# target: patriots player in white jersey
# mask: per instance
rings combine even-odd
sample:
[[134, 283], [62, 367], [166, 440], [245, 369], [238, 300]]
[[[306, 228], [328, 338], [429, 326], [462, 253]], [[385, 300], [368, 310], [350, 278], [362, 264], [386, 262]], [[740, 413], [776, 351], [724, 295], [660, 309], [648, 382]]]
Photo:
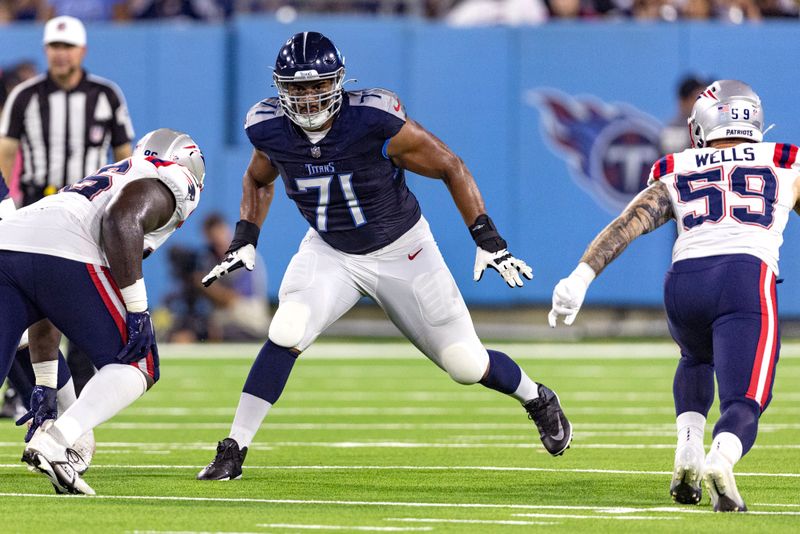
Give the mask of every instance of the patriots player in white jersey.
[[46, 318], [87, 354], [99, 371], [91, 378], [77, 400], [54, 421], [56, 395], [52, 389], [39, 383], [39, 373], [32, 400], [33, 424], [22, 459], [36, 471], [48, 477], [58, 493], [95, 493], [79, 474], [86, 469], [85, 461], [72, 447], [77, 439], [136, 400], [159, 379], [158, 351], [148, 309], [147, 293], [142, 274], [142, 260], [166, 241], [196, 208], [205, 175], [205, 162], [198, 146], [187, 134], [161, 128], [144, 136], [131, 157], [101, 168], [96, 173], [0, 220], [0, 361], [0, 378], [4, 378], [24, 329]]
[[[27, 401], [30, 409], [17, 420], [16, 424], [21, 425], [32, 420], [24, 441], [28, 442], [38, 426], [45, 420], [55, 418], [58, 412], [68, 409], [76, 400], [76, 392], [70, 371], [64, 358], [59, 349], [61, 334], [48, 320], [42, 319], [24, 332], [18, 346], [19, 353], [7, 373], [11, 379], [15, 372], [26, 372], [19, 365], [20, 357], [28, 359], [32, 365], [32, 370], [38, 387], [34, 387]], [[76, 441], [73, 446], [85, 462], [79, 471], [83, 472], [88, 468], [95, 450], [94, 433], [90, 430]], [[0, 175], [0, 220], [13, 214], [16, 208], [1, 172]], [[21, 377], [17, 375], [18, 380], [27, 380], [27, 376]]]
[[[575, 271], [555, 286], [549, 320], [554, 328], [560, 315], [568, 326], [573, 323], [592, 280], [636, 238], [675, 218], [679, 233], [673, 249], [673, 262], [665, 280], [664, 295], [669, 329], [681, 352], [673, 386], [678, 437], [670, 494], [680, 504], [698, 504], [701, 499], [701, 479], [705, 482], [715, 511], [747, 511], [736, 485], [732, 468], [755, 443], [759, 418], [770, 403], [780, 345], [775, 286], [782, 235], [791, 210], [800, 211], [800, 166], [795, 145], [763, 142], [764, 120], [760, 97], [747, 85], [737, 80], [719, 80], [708, 86], [695, 102], [689, 124], [693, 148], [663, 157], [652, 166], [649, 185], [590, 244]], [[719, 386], [721, 416], [713, 430], [711, 448], [706, 455], [703, 441], [707, 414], [714, 399], [714, 375]]]
[[229, 436], [219, 443], [216, 457], [197, 477], [208, 481], [240, 478], [246, 450], [267, 413], [282, 392], [296, 359], [317, 337], [364, 296], [370, 296], [413, 344], [459, 384], [479, 383], [519, 400], [538, 428], [543, 445], [553, 455], [561, 455], [571, 442], [572, 429], [553, 390], [532, 381], [508, 355], [485, 348], [478, 338], [465, 303], [436, 244], [416, 199], [405, 183], [405, 169], [445, 182], [477, 246], [474, 277], [477, 281], [488, 266], [497, 270], [510, 287], [522, 287], [522, 277], [532, 279], [532, 268], [511, 254], [488, 215], [474, 179], [462, 160], [442, 142], [408, 117], [396, 94], [383, 89], [344, 91], [344, 58], [328, 38], [316, 32], [302, 32], [289, 39], [279, 52], [273, 77], [279, 96], [258, 102], [247, 115], [245, 130], [255, 150], [244, 176], [240, 219], [228, 256], [203, 279], [206, 286], [237, 267], [253, 268], [255, 245], [273, 195], [276, 180], [280, 174], [287, 193], [311, 227], [285, 273], [279, 293], [280, 303], [269, 328], [268, 340], [256, 358], [243, 389]]

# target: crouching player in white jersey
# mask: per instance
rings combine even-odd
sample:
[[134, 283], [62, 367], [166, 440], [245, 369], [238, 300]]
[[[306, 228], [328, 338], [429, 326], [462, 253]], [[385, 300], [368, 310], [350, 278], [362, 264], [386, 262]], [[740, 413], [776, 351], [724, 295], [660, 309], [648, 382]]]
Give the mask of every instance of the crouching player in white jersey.
[[[99, 169], [96, 173], [0, 220], [0, 354], [0, 378], [5, 377], [24, 329], [46, 318], [86, 353], [99, 370], [84, 388], [79, 399], [54, 421], [34, 416], [34, 424], [41, 425], [29, 441], [22, 458], [34, 470], [48, 476], [58, 493], [95, 493], [79, 474], [83, 461], [72, 446], [78, 438], [131, 404], [159, 379], [158, 352], [149, 313], [145, 285], [142, 276], [142, 259], [163, 244], [197, 206], [206, 168], [200, 150], [188, 135], [164, 128], [147, 134], [138, 144], [132, 157]], [[34, 412], [55, 413], [53, 395], [38, 400]]]
[[[61, 334], [48, 320], [44, 319], [33, 325], [24, 332], [18, 346], [18, 353], [7, 372], [8, 378], [19, 384], [28, 380], [24, 369], [21, 365], [21, 357], [30, 361], [37, 384], [22, 402], [30, 409], [15, 423], [20, 426], [31, 420], [24, 442], [29, 441], [38, 426], [46, 419], [54, 419], [58, 412], [68, 409], [76, 400], [76, 392], [69, 368], [59, 349]], [[95, 450], [94, 433], [90, 430], [72, 445], [84, 461], [77, 471], [81, 474], [88, 468]], [[2, 175], [0, 174], [0, 220], [13, 214], [16, 208]]]
[[[638, 195], [619, 216], [592, 241], [572, 274], [554, 287], [550, 324], [554, 327], [560, 314], [570, 326], [579, 310], [590, 282], [638, 236], [653, 230], [674, 217], [679, 231], [673, 251], [673, 262], [665, 281], [664, 295], [669, 329], [681, 352], [673, 387], [677, 419], [678, 441], [670, 493], [678, 503], [697, 504], [701, 499], [701, 478], [705, 483], [715, 511], [747, 511], [736, 485], [732, 468], [755, 443], [759, 418], [769, 404], [780, 345], [775, 287], [782, 234], [792, 209], [800, 210], [800, 166], [795, 145], [762, 142], [764, 120], [760, 97], [746, 84], [733, 80], [719, 80], [710, 85], [696, 101], [689, 122], [693, 148], [664, 157], [653, 165], [648, 188]], [[721, 416], [714, 428], [712, 445], [706, 456], [703, 441], [706, 418], [713, 401], [715, 373], [719, 387]]]

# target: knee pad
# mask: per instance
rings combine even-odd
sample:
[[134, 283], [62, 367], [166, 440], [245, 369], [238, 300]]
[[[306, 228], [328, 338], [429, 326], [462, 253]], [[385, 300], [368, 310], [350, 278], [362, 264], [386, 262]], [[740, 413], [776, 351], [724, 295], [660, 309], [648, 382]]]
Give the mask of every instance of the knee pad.
[[281, 303], [272, 320], [269, 329], [269, 339], [276, 345], [287, 348], [294, 348], [301, 342], [305, 334], [310, 314], [310, 309], [305, 303], [291, 302]]
[[441, 364], [445, 370], [455, 382], [466, 385], [476, 383], [480, 381], [485, 373], [489, 362], [488, 355], [485, 349], [481, 346], [479, 351], [475, 347], [466, 343], [461, 342], [457, 342], [445, 348], [441, 353]]

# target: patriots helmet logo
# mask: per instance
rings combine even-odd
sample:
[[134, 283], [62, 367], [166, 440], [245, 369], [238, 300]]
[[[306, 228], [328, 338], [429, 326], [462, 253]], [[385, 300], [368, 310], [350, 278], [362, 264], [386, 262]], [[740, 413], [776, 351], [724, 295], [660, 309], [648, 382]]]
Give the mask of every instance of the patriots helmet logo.
[[529, 91], [526, 96], [529, 104], [539, 109], [543, 133], [552, 151], [567, 162], [574, 180], [594, 198], [596, 202], [615, 215], [637, 194], [646, 187], [651, 165], [661, 156], [659, 145], [660, 121], [626, 104], [607, 104], [594, 97], [575, 98], [552, 89]]

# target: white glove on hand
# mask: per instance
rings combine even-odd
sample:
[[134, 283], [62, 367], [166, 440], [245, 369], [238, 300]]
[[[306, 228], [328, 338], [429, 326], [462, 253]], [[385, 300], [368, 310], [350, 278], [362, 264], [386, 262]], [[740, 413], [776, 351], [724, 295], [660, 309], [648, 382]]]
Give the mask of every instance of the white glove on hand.
[[511, 287], [522, 287], [523, 283], [520, 274], [529, 280], [533, 279], [532, 268], [523, 261], [514, 257], [505, 248], [495, 252], [490, 252], [480, 247], [477, 247], [474, 269], [474, 281], [479, 281], [488, 266], [498, 271], [507, 284]]
[[209, 287], [213, 282], [225, 275], [239, 268], [244, 267], [250, 271], [254, 270], [256, 253], [254, 245], [248, 244], [231, 252], [202, 279], [202, 283], [205, 287]]
[[556, 327], [558, 316], [565, 316], [564, 323], [569, 326], [573, 324], [585, 298], [586, 291], [596, 275], [590, 266], [585, 263], [580, 263], [572, 273], [566, 278], [560, 280], [554, 289], [552, 299], [552, 308], [548, 315], [549, 325], [554, 328]]

